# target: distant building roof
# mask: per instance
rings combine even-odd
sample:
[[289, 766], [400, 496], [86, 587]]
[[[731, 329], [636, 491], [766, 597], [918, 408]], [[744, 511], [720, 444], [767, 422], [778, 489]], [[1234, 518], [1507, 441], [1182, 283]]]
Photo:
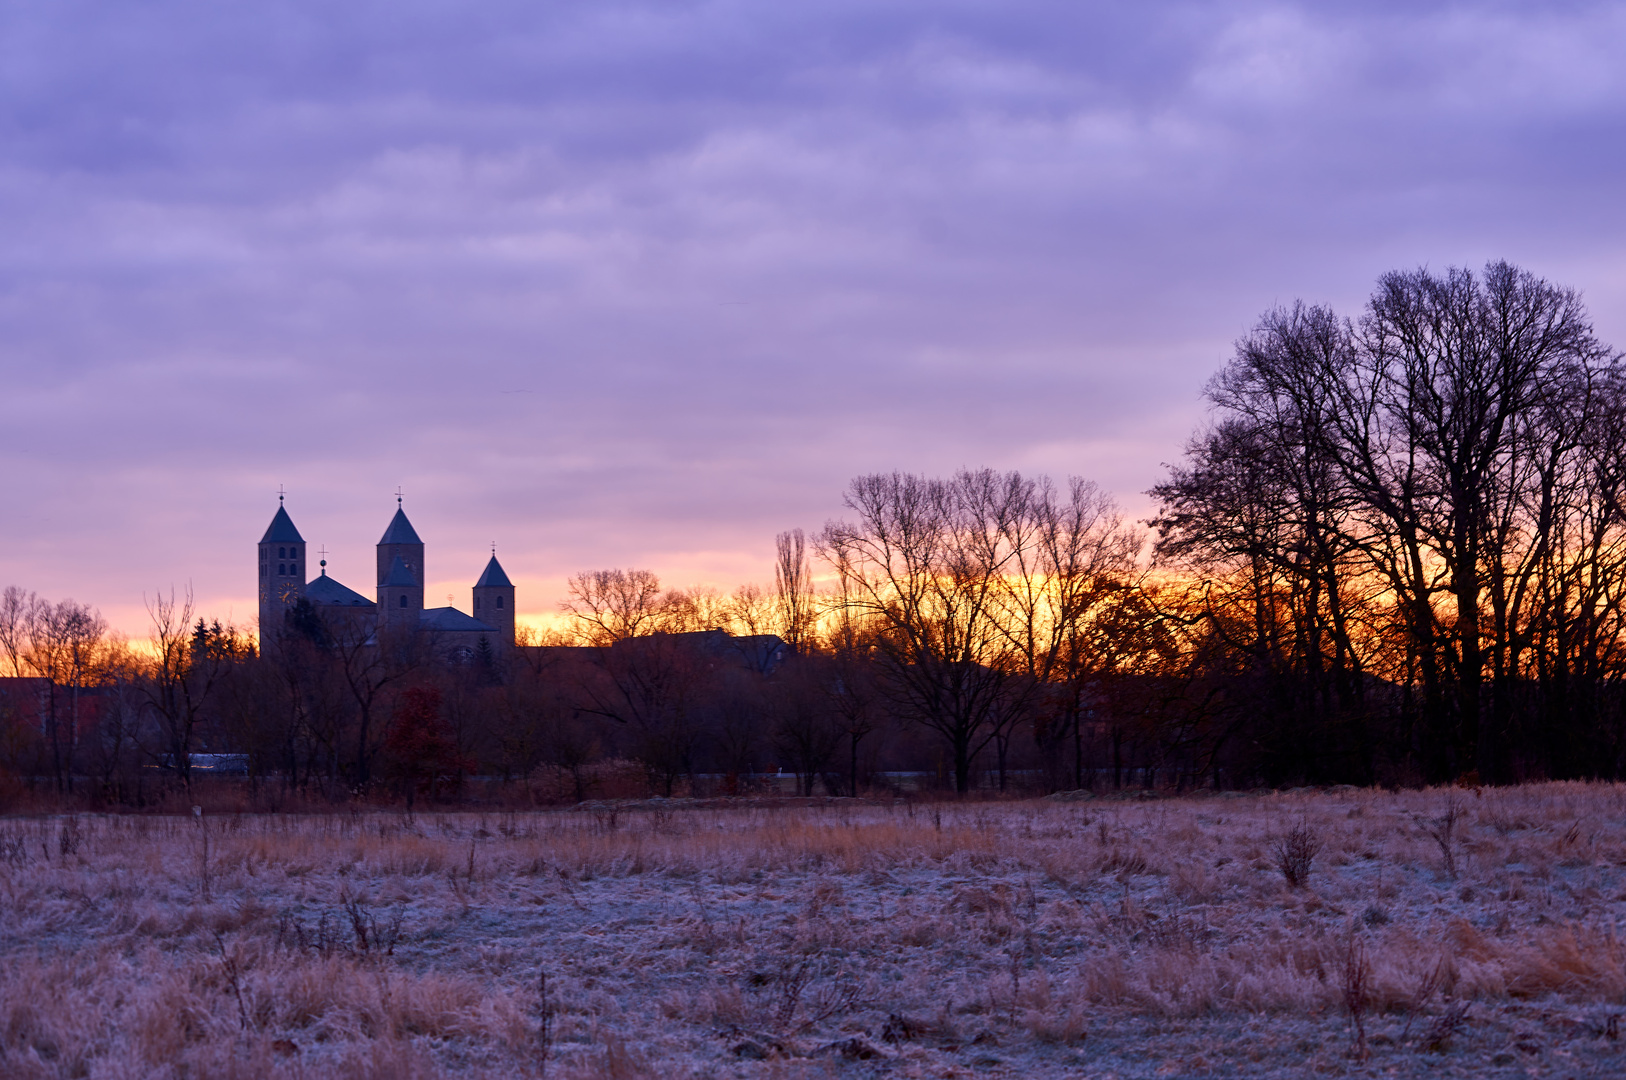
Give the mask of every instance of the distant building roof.
[[493, 553], [484, 571], [474, 587], [478, 588], [493, 587], [514, 587]]
[[423, 610], [420, 616], [420, 628], [433, 631], [456, 631], [479, 632], [494, 634], [498, 632], [495, 628], [452, 607], [441, 607]]
[[398, 508], [379, 544], [381, 545], [400, 544], [423, 544], [402, 510]]
[[279, 507], [260, 543], [304, 543], [303, 539], [283, 506], [279, 504]]
[[305, 596], [313, 605], [339, 606], [362, 608], [375, 608], [374, 602], [338, 582], [323, 571], [321, 575], [307, 584], [305, 588]]
[[611, 647], [618, 650], [638, 650], [656, 648], [668, 643], [765, 675], [771, 674], [794, 651], [790, 645], [776, 635], [767, 634], [736, 637], [721, 629], [634, 637], [621, 640]]
[[676, 634], [678, 639], [692, 642], [705, 651], [715, 656], [733, 659], [742, 666], [763, 674], [771, 674], [792, 650], [788, 643], [776, 635], [768, 634], [733, 636], [720, 629]]
[[384, 580], [380, 583], [382, 587], [417, 587], [419, 583], [398, 554], [393, 560]]

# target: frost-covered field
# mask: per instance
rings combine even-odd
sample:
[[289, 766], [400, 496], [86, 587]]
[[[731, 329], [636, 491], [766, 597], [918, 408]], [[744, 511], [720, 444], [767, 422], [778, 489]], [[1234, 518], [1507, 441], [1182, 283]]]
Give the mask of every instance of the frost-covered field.
[[[1626, 787], [1551, 785], [1497, 791], [1341, 792], [1225, 797], [884, 806], [847, 802], [700, 807], [655, 803], [525, 815], [93, 817], [0, 820], [0, 1075], [7, 1077], [208, 1077], [659, 1076], [832, 1076], [1621, 1075], [1626, 958], [1617, 926], [1626, 910]], [[1288, 885], [1280, 863], [1297, 855], [1318, 847], [1301, 888]]]

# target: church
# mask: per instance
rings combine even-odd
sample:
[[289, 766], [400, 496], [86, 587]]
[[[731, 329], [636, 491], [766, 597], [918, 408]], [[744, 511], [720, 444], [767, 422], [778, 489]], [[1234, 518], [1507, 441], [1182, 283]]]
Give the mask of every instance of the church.
[[318, 577], [307, 581], [307, 545], [279, 498], [279, 507], [258, 546], [259, 617], [262, 648], [282, 632], [290, 612], [303, 600], [330, 628], [347, 627], [373, 641], [379, 632], [417, 632], [432, 636], [435, 650], [449, 654], [470, 654], [484, 640], [493, 650], [506, 651], [515, 645], [515, 589], [493, 553], [472, 591], [473, 616], [449, 606], [425, 608], [425, 547], [400, 505], [378, 544], [376, 600], [369, 599], [327, 575], [325, 558], [320, 561]]

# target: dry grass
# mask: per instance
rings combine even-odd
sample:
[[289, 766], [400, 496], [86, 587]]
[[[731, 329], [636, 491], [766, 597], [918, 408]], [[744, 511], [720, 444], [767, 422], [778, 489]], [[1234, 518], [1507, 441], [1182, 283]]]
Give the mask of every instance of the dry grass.
[[[1074, 1075], [1082, 1065], [1133, 1075], [1325, 1071], [1484, 1074], [1558, 1064], [1572, 1073], [1614, 1072], [1626, 957], [1615, 927], [1626, 910], [1626, 788], [1599, 785], [1546, 785], [1479, 793], [1355, 791], [1189, 799], [881, 807], [836, 800], [825, 806], [701, 809], [662, 804], [538, 814], [0, 818], [0, 1075], [11, 1077], [282, 1077], [593, 1076]], [[1315, 847], [1293, 888], [1282, 866], [1284, 837]]]

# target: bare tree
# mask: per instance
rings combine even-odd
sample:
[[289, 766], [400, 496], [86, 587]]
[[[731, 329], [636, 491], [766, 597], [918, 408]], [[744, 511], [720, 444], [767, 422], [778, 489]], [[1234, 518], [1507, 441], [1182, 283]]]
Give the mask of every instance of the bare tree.
[[726, 624], [732, 631], [751, 635], [768, 634], [782, 625], [777, 618], [777, 597], [768, 595], [760, 585], [749, 583], [739, 586], [726, 600]]
[[1374, 750], [1364, 699], [1365, 678], [1374, 652], [1355, 647], [1358, 636], [1369, 640], [1373, 609], [1362, 598], [1385, 590], [1365, 552], [1352, 510], [1357, 498], [1339, 466], [1336, 383], [1353, 363], [1357, 345], [1353, 327], [1328, 309], [1297, 304], [1265, 313], [1254, 330], [1237, 343], [1235, 359], [1208, 386], [1209, 397], [1222, 411], [1222, 420], [1187, 444], [1187, 460], [1151, 493], [1160, 499], [1158, 556], [1165, 564], [1180, 563], [1199, 571], [1207, 584], [1191, 605], [1208, 632], [1246, 665], [1235, 706], [1251, 715], [1253, 737], [1271, 759], [1267, 779], [1317, 779], [1332, 772], [1371, 782]]
[[105, 622], [92, 607], [67, 600], [54, 604], [32, 597], [22, 617], [27, 646], [22, 658], [24, 666], [46, 682], [41, 694], [41, 721], [55, 785], [59, 792], [72, 790], [73, 771], [84, 727], [81, 715], [81, 700], [83, 692], [93, 680], [107, 628]]
[[331, 628], [327, 650], [354, 707], [348, 750], [339, 751], [338, 760], [355, 790], [364, 790], [373, 780], [374, 766], [388, 734], [386, 710], [389, 692], [421, 668], [435, 652], [433, 638], [414, 627], [387, 628], [381, 625], [369, 631], [360, 624]]
[[[1618, 361], [1596, 338], [1577, 294], [1498, 261], [1479, 274], [1454, 268], [1439, 276], [1423, 270], [1384, 275], [1362, 321], [1360, 349], [1339, 388], [1339, 450], [1346, 478], [1359, 495], [1365, 525], [1385, 542], [1370, 545], [1407, 601], [1423, 667], [1430, 743], [1453, 754], [1430, 769], [1437, 779], [1456, 769], [1476, 768], [1488, 778], [1507, 778], [1507, 762], [1497, 759], [1498, 738], [1483, 730], [1486, 719], [1503, 728], [1506, 717], [1486, 716], [1483, 684], [1510, 676], [1506, 617], [1521, 605], [1550, 534], [1551, 518], [1542, 511], [1542, 462], [1571, 454], [1588, 425], [1577, 394]], [[1438, 600], [1448, 603], [1451, 617], [1441, 619]]]
[[742, 794], [741, 778], [756, 773], [764, 748], [764, 683], [756, 672], [737, 669], [719, 673], [714, 694], [715, 717], [710, 739], [713, 759], [724, 776], [723, 794], [732, 795]]
[[660, 626], [663, 615], [663, 599], [659, 579], [651, 571], [613, 569], [578, 573], [570, 578], [567, 586], [569, 597], [560, 608], [571, 617], [576, 637], [582, 644], [604, 647], [625, 639], [652, 632]]
[[799, 650], [806, 646], [816, 621], [815, 597], [810, 563], [803, 531], [799, 528], [777, 534], [776, 539], [775, 594], [779, 611], [779, 620], [784, 639]]
[[[1090, 481], [1075, 477], [1060, 491], [1046, 477], [1034, 482], [1022, 512], [1009, 518], [1002, 544], [1010, 552], [1009, 569], [996, 579], [997, 625], [1010, 651], [1010, 667], [1026, 676], [1025, 688], [1033, 697], [1034, 737], [1053, 746], [1069, 736], [1072, 740], [1074, 785], [1083, 786], [1083, 726], [1096, 680], [1120, 668], [1134, 652], [1130, 639], [1141, 636], [1127, 624], [1126, 615], [1148, 611], [1125, 600], [1140, 594], [1144, 572], [1137, 564], [1145, 533], [1144, 527], [1128, 524], [1112, 499]], [[1002, 764], [1013, 729], [1005, 728], [995, 738]]]
[[826, 774], [840, 747], [845, 732], [840, 722], [841, 717], [829, 710], [827, 700], [813, 684], [813, 673], [800, 665], [793, 665], [765, 688], [764, 699], [773, 747], [782, 765], [788, 765], [797, 776], [800, 795], [812, 796], [817, 780]]
[[0, 592], [0, 658], [4, 659], [12, 677], [21, 677], [23, 673], [23, 655], [27, 645], [29, 619], [39, 599], [34, 594], [12, 584]]
[[594, 663], [575, 666], [577, 703], [580, 712], [610, 720], [627, 732], [630, 752], [646, 766], [653, 781], [670, 797], [678, 779], [692, 771], [692, 761], [702, 733], [701, 715], [713, 698], [714, 670], [694, 646], [670, 634], [658, 633], [624, 640], [598, 650]]
[[1026, 512], [1034, 485], [1016, 473], [982, 472], [962, 472], [947, 482], [898, 473], [859, 477], [850, 484], [845, 501], [859, 520], [827, 524], [817, 549], [843, 581], [846, 604], [874, 626], [875, 655], [881, 662], [883, 688], [903, 714], [939, 734], [949, 746], [957, 791], [969, 791], [972, 764], [978, 754], [1018, 715], [1023, 696], [1013, 691], [1008, 638], [1000, 624], [1000, 578], [1012, 569], [1012, 554], [1006, 541], [1015, 519]]
[[155, 653], [143, 689], [149, 706], [158, 719], [166, 757], [185, 787], [190, 788], [192, 754], [214, 695], [232, 667], [249, 652], [248, 643], [232, 628], [198, 619], [194, 625], [194, 601], [189, 587], [183, 600], [177, 601], [174, 592], [156, 594], [147, 604], [153, 633], [152, 642]]
[[847, 795], [856, 797], [859, 791], [859, 755], [861, 742], [879, 728], [884, 714], [879, 694], [874, 684], [873, 666], [865, 649], [855, 647], [833, 649], [829, 654], [803, 657], [799, 662], [807, 671], [806, 678], [814, 683], [823, 700], [823, 706], [831, 724], [847, 742]]
[[[1372, 673], [1398, 689], [1401, 744], [1416, 749], [1424, 777], [1438, 781], [1472, 769], [1490, 780], [1511, 780], [1521, 729], [1565, 727], [1577, 707], [1597, 713], [1597, 689], [1612, 675], [1596, 662], [1597, 630], [1613, 617], [1621, 503], [1614, 496], [1618, 454], [1605, 435], [1622, 403], [1620, 356], [1597, 340], [1577, 294], [1500, 261], [1482, 270], [1413, 271], [1384, 274], [1357, 324], [1303, 304], [1267, 313], [1208, 391], [1222, 417], [1155, 494], [1163, 501], [1161, 554], [1195, 569], [1212, 590], [1209, 627], [1257, 672], [1305, 691], [1276, 711], [1311, 744], [1324, 748], [1340, 723], [1364, 744], [1362, 780], [1372, 776], [1365, 691]], [[1516, 718], [1519, 699], [1540, 685], [1546, 716]], [[1611, 738], [1600, 747], [1613, 758], [1625, 749]], [[1548, 739], [1555, 749], [1577, 740]]]
[[655, 618], [648, 623], [646, 632], [682, 633], [722, 628], [730, 624], [733, 608], [732, 602], [713, 587], [697, 585], [684, 589], [670, 589], [662, 594], [657, 604]]
[[144, 696], [141, 689], [148, 663], [120, 637], [110, 641], [101, 664], [100, 680], [103, 696], [96, 726], [90, 737], [87, 758], [88, 771], [100, 786], [101, 796], [121, 801], [130, 799], [138, 782], [143, 721], [146, 713]]

